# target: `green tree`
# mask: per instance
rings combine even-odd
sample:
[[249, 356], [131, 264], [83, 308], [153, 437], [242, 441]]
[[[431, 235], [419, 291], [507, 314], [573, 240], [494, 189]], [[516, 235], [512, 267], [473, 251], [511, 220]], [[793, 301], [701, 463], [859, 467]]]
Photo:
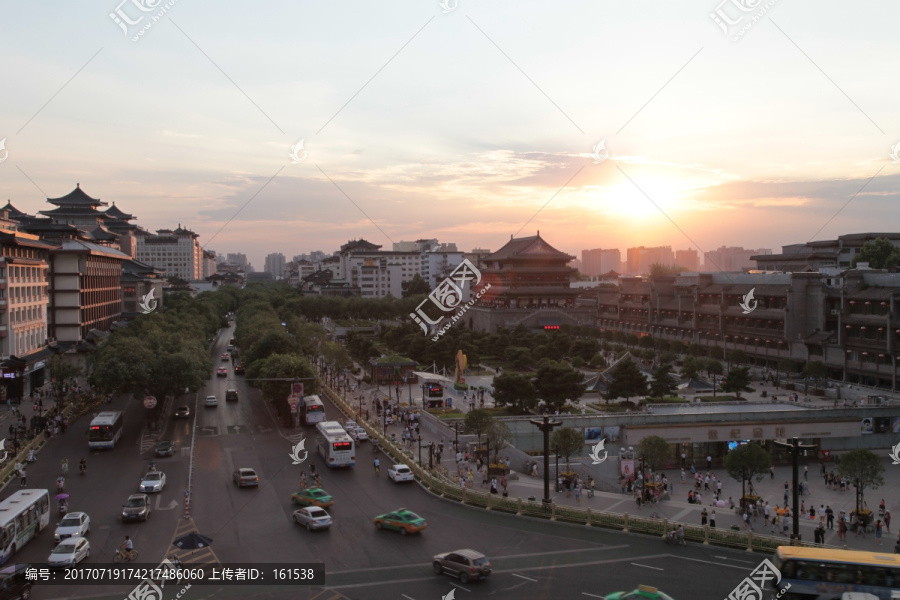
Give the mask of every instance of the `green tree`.
[[804, 372], [806, 376], [814, 380], [815, 389], [818, 390], [822, 379], [826, 378], [828, 374], [828, 367], [821, 361], [808, 361], [804, 367]]
[[551, 362], [538, 368], [535, 380], [535, 386], [539, 396], [550, 411], [561, 409], [567, 400], [577, 401], [585, 392], [586, 386], [583, 382], [584, 378], [583, 374], [569, 365], [557, 362]]
[[271, 330], [266, 333], [243, 354], [243, 360], [246, 366], [258, 360], [266, 358], [272, 354], [289, 354], [294, 352], [297, 348], [294, 337], [281, 328]]
[[416, 273], [409, 282], [402, 294], [403, 298], [421, 295], [425, 295], [430, 294], [431, 290], [427, 282], [423, 279], [419, 273]]
[[868, 262], [870, 267], [874, 269], [886, 269], [900, 266], [900, 248], [896, 247], [891, 241], [885, 238], [877, 238], [873, 240], [865, 242], [863, 246], [860, 250], [852, 259], [852, 266], [855, 268], [859, 262]]
[[647, 394], [648, 388], [646, 378], [635, 362], [629, 359], [625, 359], [618, 362], [610, 371], [607, 375], [609, 379], [608, 390], [604, 397], [608, 404], [610, 399], [617, 399], [623, 396], [627, 401], [630, 397], [637, 396], [642, 396]]
[[637, 448], [638, 457], [643, 459], [645, 466], [647, 466], [652, 470], [656, 470], [665, 467], [671, 455], [671, 449], [670, 445], [662, 436], [651, 435], [642, 439]]
[[687, 268], [676, 265], [667, 265], [659, 263], [653, 263], [649, 269], [649, 280], [655, 280], [663, 277], [676, 275], [687, 270], [685, 269]]
[[593, 367], [597, 367], [601, 368], [606, 366], [606, 361], [603, 353], [598, 351], [592, 357], [589, 364]]
[[[267, 399], [274, 400], [280, 412], [287, 406], [286, 400], [291, 392], [291, 379], [303, 379], [305, 396], [318, 393], [319, 385], [316, 372], [312, 365], [304, 358], [295, 354], [272, 354], [266, 358], [258, 361], [249, 366], [246, 371], [246, 377], [254, 386], [259, 388]], [[286, 381], [275, 381], [271, 379], [286, 379]]]
[[778, 361], [776, 371], [776, 387], [778, 384], [778, 374], [782, 372], [787, 375], [800, 373], [802, 366], [798, 361], [788, 358], [784, 358]]
[[557, 454], [565, 458], [567, 473], [570, 469], [569, 465], [571, 456], [578, 455], [582, 450], [584, 446], [584, 437], [583, 433], [575, 429], [568, 427], [562, 427], [552, 432], [550, 440], [550, 444]]
[[879, 456], [867, 449], [857, 449], [841, 454], [838, 469], [839, 474], [852, 482], [856, 490], [856, 514], [859, 519], [861, 512], [861, 507], [865, 508], [864, 492], [866, 488], [876, 489], [884, 484], [884, 467]]
[[494, 378], [493, 382], [494, 390], [493, 396], [498, 406], [511, 406], [516, 412], [524, 414], [536, 406], [537, 398], [537, 390], [530, 376], [512, 373], [504, 373]]
[[532, 359], [531, 351], [526, 347], [518, 346], [510, 346], [506, 348], [503, 356], [505, 361], [511, 364], [512, 367], [516, 369], [523, 369], [528, 367]]
[[652, 374], [653, 380], [650, 384], [650, 396], [661, 399], [672, 394], [675, 388], [675, 384], [672, 378], [672, 365], [665, 363], [655, 369]]
[[732, 367], [729, 371], [724, 380], [721, 387], [723, 392], [736, 394], [736, 398], [740, 398], [740, 392], [753, 390], [749, 386], [751, 379], [750, 373], [748, 367]]
[[53, 355], [49, 362], [49, 367], [52, 384], [52, 389], [58, 402], [62, 399], [66, 389], [71, 386], [75, 379], [82, 374], [82, 369], [79, 365], [67, 360], [61, 355]]
[[700, 361], [695, 356], [686, 356], [683, 362], [681, 373], [682, 376], [688, 378], [697, 378], [702, 365]]
[[703, 359], [703, 366], [707, 373], [707, 376], [711, 378], [713, 382], [713, 395], [715, 398], [716, 390], [716, 386], [717, 376], [723, 375], [724, 368], [721, 362], [711, 358]]
[[489, 463], [496, 463], [499, 452], [510, 445], [512, 440], [512, 434], [508, 426], [504, 422], [497, 420], [493, 420], [485, 432], [486, 439], [489, 443], [492, 454], [492, 459]]
[[727, 351], [727, 360], [730, 368], [732, 364], [742, 365], [746, 364], [749, 360], [749, 358], [745, 351], [737, 349]]
[[740, 445], [726, 454], [724, 462], [725, 469], [732, 478], [742, 481], [742, 498], [746, 498], [745, 484], [755, 478], [758, 483], [769, 471], [771, 464], [771, 459], [768, 453], [757, 443], [752, 442]]
[[494, 422], [494, 418], [489, 411], [482, 409], [476, 409], [468, 412], [465, 417], [463, 425], [466, 433], [478, 435], [478, 443], [480, 444], [482, 435], [486, 433]]

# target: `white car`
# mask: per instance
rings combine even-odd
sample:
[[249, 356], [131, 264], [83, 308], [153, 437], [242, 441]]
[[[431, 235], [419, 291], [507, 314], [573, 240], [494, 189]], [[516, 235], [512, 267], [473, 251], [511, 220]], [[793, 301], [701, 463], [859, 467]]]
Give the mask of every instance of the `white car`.
[[358, 427], [357, 421], [353, 420], [347, 420], [344, 424], [344, 429], [347, 431], [352, 433], [352, 430]]
[[321, 529], [325, 529], [331, 526], [333, 522], [331, 516], [324, 509], [315, 506], [311, 506], [295, 510], [293, 514], [293, 521], [299, 525], [305, 526], [307, 530]]
[[58, 524], [54, 534], [54, 541], [57, 542], [70, 537], [85, 537], [90, 531], [90, 518], [85, 512], [68, 512]]
[[214, 395], [210, 395], [206, 397], [205, 402], [205, 406], [208, 407], [217, 407], [218, 405], [217, 397]]
[[388, 469], [388, 477], [395, 482], [408, 481], [414, 481], [414, 475], [409, 466], [402, 464], [395, 464]]
[[90, 556], [90, 543], [83, 537], [77, 536], [68, 538], [60, 542], [51, 552], [48, 559], [48, 566], [53, 567], [62, 567], [75, 565]]
[[366, 431], [362, 426], [358, 426], [349, 434], [355, 437], [356, 440], [363, 441], [368, 440], [368, 436]]
[[166, 477], [165, 473], [158, 471], [150, 471], [143, 476], [139, 488], [139, 492], [161, 492], [164, 488], [166, 484]]

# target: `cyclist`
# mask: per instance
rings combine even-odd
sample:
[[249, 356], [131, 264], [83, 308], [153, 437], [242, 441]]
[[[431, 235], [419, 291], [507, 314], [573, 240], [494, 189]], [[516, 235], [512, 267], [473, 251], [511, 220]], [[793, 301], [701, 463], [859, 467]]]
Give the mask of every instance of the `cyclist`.
[[127, 534], [124, 541], [120, 547], [125, 557], [129, 561], [133, 559], [133, 553], [134, 549], [133, 542]]
[[65, 458], [61, 460], [61, 468], [63, 475], [64, 475], [68, 474], [69, 466], [68, 460], [69, 459]]
[[374, 458], [374, 467], [376, 476], [380, 474], [380, 462], [378, 458]]

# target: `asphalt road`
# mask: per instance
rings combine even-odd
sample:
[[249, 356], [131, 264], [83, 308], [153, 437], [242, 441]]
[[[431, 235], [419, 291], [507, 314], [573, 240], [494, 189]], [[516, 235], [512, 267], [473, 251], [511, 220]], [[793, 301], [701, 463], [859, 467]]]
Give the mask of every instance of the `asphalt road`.
[[[455, 588], [455, 598], [488, 597], [500, 599], [601, 598], [613, 591], [636, 588], [638, 584], [655, 585], [676, 598], [724, 598], [763, 557], [708, 547], [674, 548], [654, 538], [489, 512], [434, 498], [414, 483], [395, 484], [387, 479], [385, 463], [380, 477], [373, 474], [371, 445], [363, 442], [353, 469], [329, 470], [314, 451], [315, 429], [281, 430], [270, 409], [240, 376], [234, 376], [231, 363], [215, 361], [229, 370], [228, 378], [213, 377], [195, 399], [196, 431], [191, 513], [200, 532], [213, 538], [212, 548], [221, 563], [250, 562], [269, 566], [316, 562], [325, 564], [325, 590], [319, 587], [194, 586], [179, 598], [290, 598], [336, 600], [340, 598], [418, 600], [442, 598]], [[182, 493], [188, 483], [188, 456], [194, 419], [170, 420], [164, 436], [179, 444], [175, 457], [156, 460], [169, 479], [166, 490], [159, 494], [159, 506], [148, 523], [122, 523], [118, 517], [120, 506], [137, 485], [149, 459], [149, 452], [141, 453], [142, 406], [135, 404], [127, 409], [124, 439], [115, 450], [89, 455], [89, 475], [70, 477], [71, 510], [86, 510], [92, 518], [90, 564], [109, 565], [116, 545], [129, 533], [146, 562], [157, 562], [165, 556], [177, 524], [183, 515]], [[299, 489], [299, 473], [313, 462], [322, 476], [322, 485], [336, 500], [329, 511], [336, 521], [329, 531], [310, 532], [292, 523], [291, 493]], [[489, 555], [496, 571], [488, 581], [463, 585], [447, 576], [435, 576], [430, 566], [433, 554], [461, 548], [474, 548]], [[60, 439], [49, 444], [29, 471], [30, 483], [51, 488], [63, 455], [74, 465], [86, 452], [86, 416]], [[376, 530], [371, 518], [402, 506], [425, 516], [429, 527], [420, 535], [402, 536], [394, 532]], [[34, 598], [124, 598], [131, 586], [35, 587]], [[52, 546], [52, 527], [18, 553], [17, 562], [45, 562]], [[243, 466], [256, 469], [262, 484], [257, 488], [238, 489], [232, 482], [232, 471]], [[309, 458], [301, 465], [291, 465], [291, 446], [305, 436]], [[212, 350], [216, 357], [223, 352], [232, 332], [223, 330]], [[209, 392], [219, 396], [218, 408], [203, 408], [203, 399]], [[241, 400], [227, 404], [223, 397], [227, 388], [237, 388]], [[326, 405], [328, 419], [340, 418], [335, 406]], [[175, 598], [177, 590], [168, 587], [165, 600]], [[15, 481], [3, 495], [18, 488]]]

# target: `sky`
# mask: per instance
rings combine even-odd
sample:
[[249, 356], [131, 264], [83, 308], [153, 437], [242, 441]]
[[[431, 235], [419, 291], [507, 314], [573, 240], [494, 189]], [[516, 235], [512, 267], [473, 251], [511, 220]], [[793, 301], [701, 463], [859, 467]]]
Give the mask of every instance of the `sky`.
[[550, 244], [577, 257], [585, 249], [660, 245], [709, 251], [723, 245], [768, 249], [856, 232], [900, 230], [900, 89], [899, 3], [774, 0], [591, 1], [479, 0], [395, 0], [391, 2], [132, 0], [36, 3], [0, 0], [0, 198], [30, 213], [51, 208], [44, 199], [66, 195], [78, 182], [86, 192], [137, 216], [137, 224], [150, 230], [181, 225], [197, 232], [204, 247], [221, 253], [245, 252], [258, 271], [270, 251], [292, 256], [318, 249], [330, 253], [351, 239], [363, 238], [391, 250], [391, 243], [428, 237], [470, 248], [498, 249], [512, 236], [540, 234]]

